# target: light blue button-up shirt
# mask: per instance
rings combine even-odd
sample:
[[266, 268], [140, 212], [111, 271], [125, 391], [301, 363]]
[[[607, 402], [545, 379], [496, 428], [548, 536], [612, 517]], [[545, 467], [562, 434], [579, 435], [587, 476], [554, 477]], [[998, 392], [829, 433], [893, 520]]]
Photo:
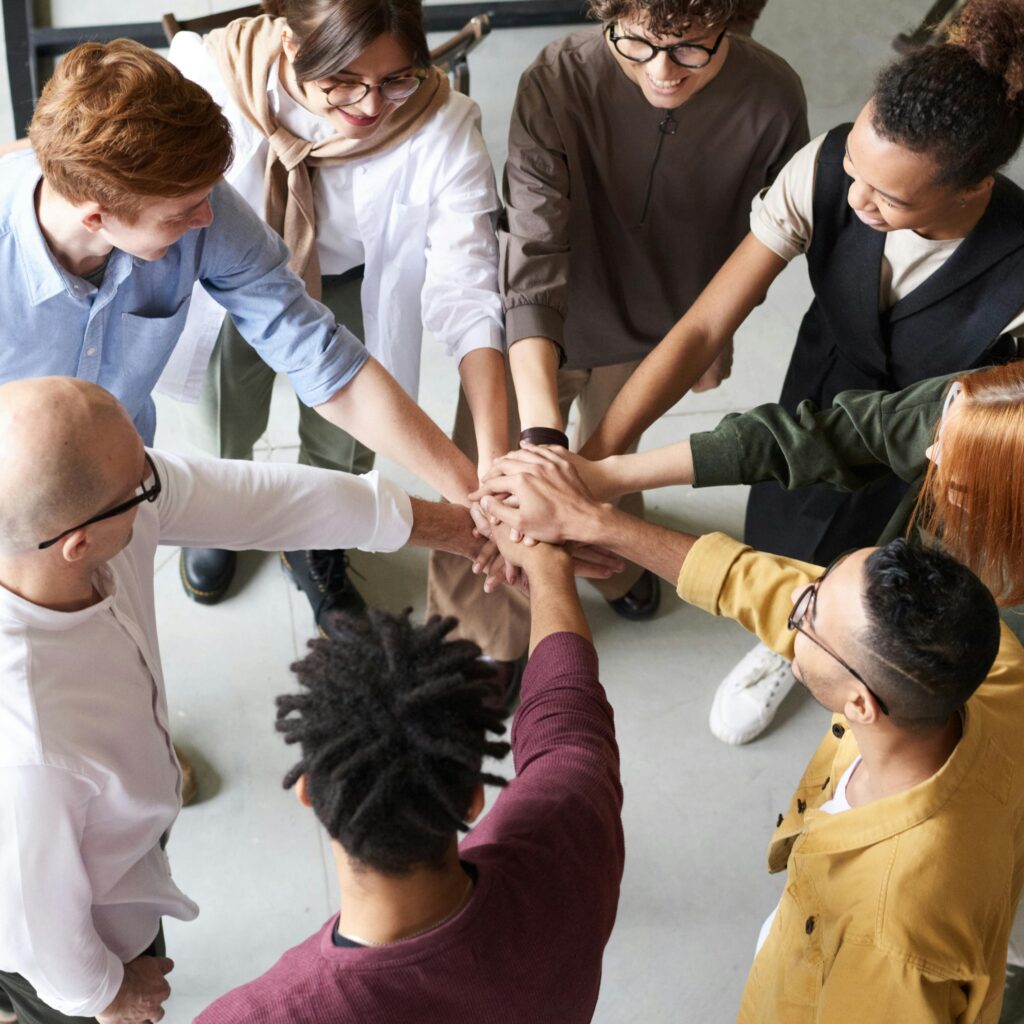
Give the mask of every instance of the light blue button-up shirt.
[[20, 152], [0, 160], [0, 289], [3, 298], [0, 319], [0, 382], [47, 375], [75, 376], [98, 384], [114, 394], [127, 408], [146, 444], [153, 442], [156, 419], [151, 393], [181, 333], [196, 280], [232, 317], [238, 329], [273, 369], [288, 373], [299, 399], [311, 407], [325, 402], [353, 378], [368, 358], [365, 348], [324, 306], [309, 297], [301, 280], [288, 269], [288, 251], [282, 240], [263, 223], [232, 187], [222, 181], [211, 190], [212, 225], [189, 231], [157, 261], [145, 261], [114, 248], [99, 288], [63, 269], [50, 252], [36, 218], [34, 195], [42, 174], [32, 152]]

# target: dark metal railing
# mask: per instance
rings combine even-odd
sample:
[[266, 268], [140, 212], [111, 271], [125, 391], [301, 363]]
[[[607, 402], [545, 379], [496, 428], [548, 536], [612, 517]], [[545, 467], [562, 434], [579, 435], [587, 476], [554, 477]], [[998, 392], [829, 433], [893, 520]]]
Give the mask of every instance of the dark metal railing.
[[[68, 51], [79, 43], [89, 41], [105, 42], [118, 38], [129, 38], [155, 48], [167, 46], [164, 30], [160, 22], [54, 28], [35, 25], [32, 0], [2, 0], [9, 79], [16, 135], [23, 135], [30, 120], [41, 85], [41, 62]], [[492, 30], [513, 28], [580, 24], [586, 20], [584, 0], [500, 0], [496, 3], [427, 5], [423, 8], [427, 32], [456, 32], [475, 14], [488, 13]]]

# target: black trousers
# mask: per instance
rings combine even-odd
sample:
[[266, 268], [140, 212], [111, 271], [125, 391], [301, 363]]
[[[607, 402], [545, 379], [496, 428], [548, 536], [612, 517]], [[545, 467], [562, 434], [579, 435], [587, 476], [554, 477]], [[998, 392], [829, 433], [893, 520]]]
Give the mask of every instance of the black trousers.
[[906, 493], [908, 485], [890, 473], [855, 492], [845, 494], [822, 484], [789, 492], [774, 481], [756, 484], [751, 489], [747, 506], [744, 540], [755, 549], [824, 566], [844, 551], [876, 544]]
[[[6, 1009], [5, 1000], [17, 1015], [19, 1024], [95, 1024], [95, 1017], [86, 1018], [68, 1016], [57, 1011], [41, 1000], [32, 985], [23, 977], [14, 973], [0, 972], [0, 1009]], [[161, 924], [156, 937], [151, 945], [139, 955], [146, 956], [165, 956], [164, 938]]]

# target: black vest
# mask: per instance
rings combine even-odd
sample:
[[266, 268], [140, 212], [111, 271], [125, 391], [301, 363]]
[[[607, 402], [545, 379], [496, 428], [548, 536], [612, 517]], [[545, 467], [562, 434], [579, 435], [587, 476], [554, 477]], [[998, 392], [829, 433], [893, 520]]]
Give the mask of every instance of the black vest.
[[[829, 407], [837, 393], [849, 389], [898, 390], [925, 379], [1016, 357], [1015, 339], [999, 334], [1024, 306], [1024, 192], [1006, 178], [997, 175], [990, 203], [980, 221], [940, 268], [886, 312], [878, 312], [885, 234], [860, 222], [846, 200], [852, 181], [841, 168], [850, 124], [831, 130], [824, 141], [815, 181], [812, 242], [806, 257], [815, 298], [801, 325], [779, 402], [792, 413], [803, 399], [812, 399], [820, 408]], [[747, 509], [745, 540], [756, 548], [825, 565], [843, 550], [874, 544], [905, 495], [907, 486], [890, 473], [851, 495], [821, 485], [788, 492], [775, 482], [753, 485]]]
[[978, 224], [939, 269], [887, 311], [879, 313], [879, 295], [885, 235], [859, 221], [846, 199], [852, 180], [841, 167], [850, 124], [830, 130], [822, 147], [814, 188], [812, 241], [807, 254], [809, 275], [816, 297], [802, 323], [783, 389], [782, 404], [791, 410], [806, 397], [826, 407], [838, 392], [848, 389], [897, 390], [923, 379], [1010, 359], [1017, 353], [1013, 339], [999, 334], [1024, 306], [1024, 191], [1002, 176], [997, 175], [990, 203]]

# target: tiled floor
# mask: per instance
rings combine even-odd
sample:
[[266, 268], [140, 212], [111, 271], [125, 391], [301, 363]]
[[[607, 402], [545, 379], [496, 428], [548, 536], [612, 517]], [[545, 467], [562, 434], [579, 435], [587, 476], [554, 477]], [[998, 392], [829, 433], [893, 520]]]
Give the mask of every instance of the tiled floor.
[[[739, 628], [680, 605], [666, 587], [663, 611], [652, 623], [627, 624], [589, 590], [583, 596], [601, 657], [603, 679], [616, 710], [624, 773], [627, 863], [617, 927], [606, 952], [603, 992], [595, 1019], [602, 1024], [726, 1021], [734, 1015], [759, 926], [776, 901], [781, 882], [766, 873], [765, 850], [771, 829], [825, 723], [825, 715], [799, 692], [789, 697], [770, 733], [746, 748], [730, 749], [711, 738], [705, 722], [714, 685], [751, 643]], [[170, 848], [176, 878], [203, 908], [196, 923], [167, 923], [168, 946], [177, 963], [166, 1020], [183, 1023], [217, 995], [268, 967], [283, 950], [315, 930], [336, 907], [329, 853], [312, 817], [279, 785], [291, 757], [273, 731], [273, 696], [290, 687], [288, 667], [312, 631], [309, 609], [281, 575], [274, 555], [247, 555], [228, 600], [204, 609], [185, 600], [178, 577], [177, 551], [167, 550], [159, 565], [157, 587], [166, 675], [177, 738], [204, 763], [205, 801], [182, 812]], [[757, 35], [801, 71], [809, 97], [812, 132], [855, 115], [895, 33], [921, 17], [926, 0], [771, 0]], [[718, 391], [686, 399], [646, 435], [648, 448], [712, 426], [724, 413], [774, 399], [809, 291], [802, 260], [785, 273], [739, 333], [734, 377]], [[473, 59], [473, 91], [483, 110], [485, 132], [498, 168], [505, 157], [504, 133], [518, 72], [558, 29], [495, 33]], [[697, 491], [674, 488], [648, 495], [652, 517], [694, 531], [742, 529], [743, 490]], [[423, 606], [426, 558], [419, 550], [383, 557], [355, 556], [363, 590], [372, 603], [394, 610]], [[423, 405], [444, 425], [452, 417], [457, 377], [437, 346], [426, 342]], [[282, 384], [261, 458], [294, 459], [296, 448], [293, 401]], [[55, 21], [125, 21], [124, 4], [113, 0], [52, 0]], [[176, 406], [161, 401], [158, 443], [172, 448], [182, 443]], [[153, 19], [173, 4], [167, 0], [134, 0], [131, 18]], [[0, 96], [0, 141], [12, 136], [5, 94]], [[406, 473], [383, 467], [417, 494], [429, 492]], [[226, 5], [192, 2], [187, 14]]]

